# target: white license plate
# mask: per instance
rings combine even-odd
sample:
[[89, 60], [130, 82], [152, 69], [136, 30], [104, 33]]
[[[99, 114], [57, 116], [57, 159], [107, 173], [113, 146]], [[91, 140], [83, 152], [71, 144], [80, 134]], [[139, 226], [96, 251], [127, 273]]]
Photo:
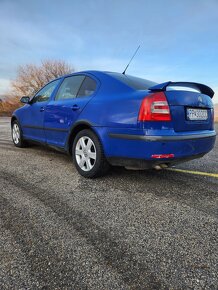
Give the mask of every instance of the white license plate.
[[187, 108], [187, 119], [190, 120], [207, 120], [208, 118], [208, 114], [207, 109], [199, 109], [191, 108]]

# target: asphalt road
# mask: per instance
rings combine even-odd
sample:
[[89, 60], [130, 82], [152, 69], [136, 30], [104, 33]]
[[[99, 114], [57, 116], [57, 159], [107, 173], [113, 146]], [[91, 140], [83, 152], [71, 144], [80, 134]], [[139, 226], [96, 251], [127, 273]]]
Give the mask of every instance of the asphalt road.
[[[218, 289], [218, 238], [217, 231], [218, 205], [217, 201], [218, 191], [218, 178], [175, 171], [130, 171], [120, 168], [116, 168], [103, 178], [92, 180], [85, 179], [78, 175], [69, 157], [63, 154], [44, 147], [34, 146], [24, 149], [15, 148], [10, 137], [9, 118], [0, 118], [0, 289], [165, 289]], [[177, 167], [188, 170], [218, 173], [218, 141], [214, 150], [202, 159], [189, 162]]]

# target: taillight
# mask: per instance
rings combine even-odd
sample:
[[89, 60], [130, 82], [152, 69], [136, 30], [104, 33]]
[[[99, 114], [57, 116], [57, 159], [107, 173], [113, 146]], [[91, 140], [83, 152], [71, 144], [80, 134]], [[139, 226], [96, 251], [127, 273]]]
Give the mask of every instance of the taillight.
[[165, 95], [163, 92], [158, 92], [150, 95], [143, 99], [139, 113], [138, 121], [171, 121], [170, 109]]

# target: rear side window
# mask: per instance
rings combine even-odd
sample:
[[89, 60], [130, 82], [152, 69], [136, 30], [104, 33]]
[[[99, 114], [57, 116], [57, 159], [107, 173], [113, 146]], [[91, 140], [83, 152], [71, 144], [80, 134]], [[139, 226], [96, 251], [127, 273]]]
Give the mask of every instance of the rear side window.
[[107, 73], [112, 76], [116, 79], [127, 85], [132, 88], [136, 90], [147, 90], [151, 87], [157, 84], [157, 83], [144, 79], [128, 75], [126, 75], [118, 73]]
[[85, 77], [85, 79], [82, 84], [77, 95], [77, 97], [83, 97], [92, 95], [95, 91], [97, 86], [96, 81], [89, 77]]
[[55, 98], [55, 100], [60, 100], [76, 98], [78, 91], [79, 90], [82, 83], [85, 78], [85, 76], [81, 75], [74, 75], [76, 76], [72, 76], [65, 78], [60, 87]]

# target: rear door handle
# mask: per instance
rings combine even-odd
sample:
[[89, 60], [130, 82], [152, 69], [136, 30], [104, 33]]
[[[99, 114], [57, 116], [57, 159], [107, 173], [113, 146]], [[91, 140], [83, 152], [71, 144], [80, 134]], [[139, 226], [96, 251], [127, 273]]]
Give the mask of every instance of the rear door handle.
[[77, 110], [81, 108], [76, 104], [72, 106], [72, 110], [76, 111]]
[[41, 107], [40, 110], [40, 112], [44, 112], [45, 108], [44, 110], [44, 107]]

